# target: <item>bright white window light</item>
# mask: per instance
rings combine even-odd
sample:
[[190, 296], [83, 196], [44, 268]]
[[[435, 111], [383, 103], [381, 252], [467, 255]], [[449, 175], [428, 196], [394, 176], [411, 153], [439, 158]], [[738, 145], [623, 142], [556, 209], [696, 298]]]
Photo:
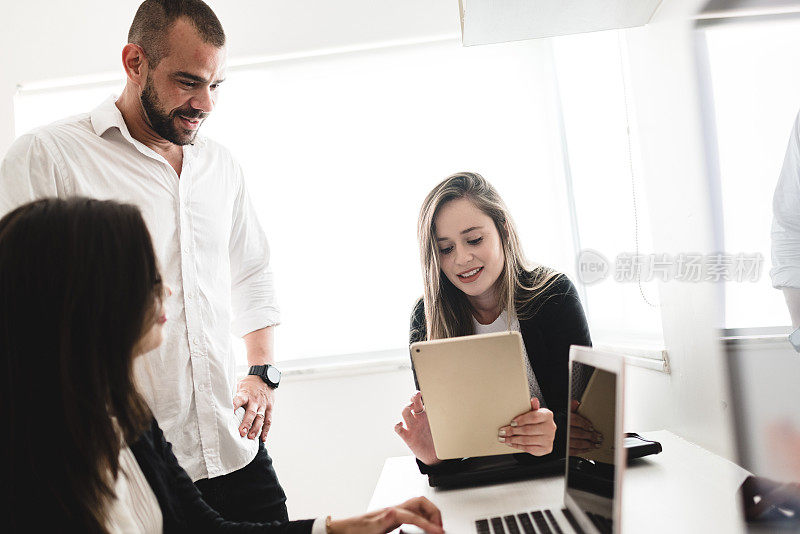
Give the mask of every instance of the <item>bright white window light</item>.
[[[574, 247], [560, 141], [554, 110], [559, 103], [553, 92], [551, 43], [542, 40], [469, 48], [450, 41], [232, 67], [221, 89], [218, 105], [202, 131], [229, 147], [243, 166], [249, 191], [270, 241], [282, 318], [276, 339], [279, 360], [406, 350], [410, 310], [422, 291], [416, 239], [416, 219], [423, 198], [434, 185], [453, 172], [467, 170], [481, 173], [496, 186], [513, 212], [528, 258], [566, 272], [576, 283]], [[53, 90], [19, 94], [16, 103], [18, 132], [95, 106], [114, 88], [108, 85], [94, 94]], [[639, 309], [622, 306], [614, 294], [621, 286], [608, 281], [608, 291], [589, 302], [590, 325], [617, 325], [617, 331], [633, 335], [641, 325]], [[630, 195], [612, 189], [584, 193], [597, 196], [597, 203], [580, 201], [582, 231], [606, 223], [609, 206], [630, 214]], [[578, 143], [569, 155], [574, 163], [594, 156]], [[568, 119], [567, 128], [584, 128], [587, 124]], [[589, 123], [605, 120], [604, 115], [585, 117]], [[599, 178], [609, 180], [610, 170]]]
[[725, 328], [738, 328], [790, 325], [790, 318], [781, 291], [772, 288], [769, 275], [771, 242], [772, 200], [794, 120], [800, 108], [800, 22], [795, 19], [781, 22], [711, 26], [705, 33], [708, 50], [719, 156], [725, 251], [759, 253], [764, 257], [760, 278], [754, 283], [727, 282], [725, 287], [726, 315]]
[[[635, 277], [628, 281], [623, 271], [622, 281], [616, 280], [617, 257], [636, 256], [638, 235], [638, 253], [644, 255], [660, 252], [653, 250], [644, 184], [638, 164], [635, 121], [631, 104], [633, 96], [625, 86], [624, 70], [626, 66], [617, 30], [555, 38], [553, 44], [558, 85], [563, 111], [566, 143], [574, 189], [574, 198], [581, 249], [591, 249], [603, 255], [610, 265], [607, 279], [586, 287], [590, 324], [595, 341], [623, 342], [642, 342], [650, 346], [663, 343], [657, 279], [649, 280], [645, 271], [640, 284]], [[637, 214], [634, 218], [634, 185], [636, 190]]]

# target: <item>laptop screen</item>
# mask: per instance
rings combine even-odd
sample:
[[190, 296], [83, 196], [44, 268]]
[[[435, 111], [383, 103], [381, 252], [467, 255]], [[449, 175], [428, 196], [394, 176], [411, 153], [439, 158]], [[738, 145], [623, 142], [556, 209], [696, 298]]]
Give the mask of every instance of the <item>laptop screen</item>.
[[581, 365], [584, 377], [589, 376], [584, 389], [572, 387], [570, 422], [566, 484], [566, 492], [594, 523], [604, 522], [610, 532], [614, 507], [616, 470], [614, 441], [616, 420], [616, 408], [617, 374], [583, 363], [574, 362], [574, 365]]

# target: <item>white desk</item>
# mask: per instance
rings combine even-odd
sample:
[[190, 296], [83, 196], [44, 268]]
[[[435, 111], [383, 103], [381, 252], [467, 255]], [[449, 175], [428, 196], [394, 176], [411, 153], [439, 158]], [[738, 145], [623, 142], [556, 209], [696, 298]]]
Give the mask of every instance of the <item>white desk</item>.
[[[662, 453], [635, 461], [626, 471], [623, 483], [623, 529], [624, 533], [653, 532], [672, 532], [735, 533], [743, 530], [736, 492], [748, 473], [737, 465], [683, 439], [667, 431], [647, 432], [644, 437], [660, 441], [663, 447]], [[387, 458], [369, 506], [370, 510], [391, 506], [414, 496], [424, 495], [442, 509], [445, 531], [456, 534], [474, 532], [474, 520], [489, 515], [500, 515], [528, 510], [562, 506], [564, 486], [563, 475], [511, 483], [456, 490], [440, 490], [429, 487], [425, 476], [421, 475], [412, 456]]]

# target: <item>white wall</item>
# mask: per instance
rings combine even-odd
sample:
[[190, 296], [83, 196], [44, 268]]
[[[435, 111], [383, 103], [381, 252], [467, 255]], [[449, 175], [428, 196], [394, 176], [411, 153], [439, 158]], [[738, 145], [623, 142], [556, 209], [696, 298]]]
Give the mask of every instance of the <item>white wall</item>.
[[[455, 0], [406, 0], [399, 2], [364, 0], [340, 0], [336, 2], [313, 0], [208, 0], [223, 23], [228, 37], [229, 58], [232, 62], [247, 58], [307, 52], [321, 49], [360, 46], [402, 40], [422, 40], [459, 34], [458, 5]], [[140, 2], [136, 0], [30, 0], [22, 2], [3, 0], [0, 11], [4, 23], [0, 38], [0, 156], [13, 140], [13, 109], [11, 99], [18, 84], [110, 72], [121, 72], [120, 55], [131, 20]]]
[[401, 420], [400, 412], [415, 389], [410, 369], [394, 369], [367, 373], [327, 374], [317, 378], [304, 376], [289, 377], [279, 389], [275, 419], [267, 445], [288, 498], [287, 504], [292, 518], [313, 517], [326, 514], [346, 516], [364, 513], [386, 457], [409, 454], [407, 448], [393, 430], [394, 424]]

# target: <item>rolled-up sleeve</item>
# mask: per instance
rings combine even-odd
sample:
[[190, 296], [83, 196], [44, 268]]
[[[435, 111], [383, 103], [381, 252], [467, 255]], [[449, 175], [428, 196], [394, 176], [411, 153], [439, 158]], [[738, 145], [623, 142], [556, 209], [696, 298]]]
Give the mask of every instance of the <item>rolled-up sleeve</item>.
[[270, 254], [268, 242], [247, 193], [241, 170], [238, 169], [239, 189], [235, 201], [231, 236], [229, 248], [232, 286], [231, 291], [233, 319], [231, 327], [234, 334], [240, 337], [259, 329], [278, 324], [280, 319], [275, 293], [273, 275], [269, 264]]
[[783, 165], [773, 199], [773, 220], [771, 232], [771, 245], [772, 267], [770, 274], [773, 287], [778, 288], [789, 287], [800, 288], [800, 115], [797, 116], [793, 127]]
[[23, 204], [44, 197], [66, 196], [63, 174], [60, 168], [57, 151], [50, 147], [45, 140], [32, 134], [26, 134], [17, 139], [8, 150], [0, 166], [0, 217]]

